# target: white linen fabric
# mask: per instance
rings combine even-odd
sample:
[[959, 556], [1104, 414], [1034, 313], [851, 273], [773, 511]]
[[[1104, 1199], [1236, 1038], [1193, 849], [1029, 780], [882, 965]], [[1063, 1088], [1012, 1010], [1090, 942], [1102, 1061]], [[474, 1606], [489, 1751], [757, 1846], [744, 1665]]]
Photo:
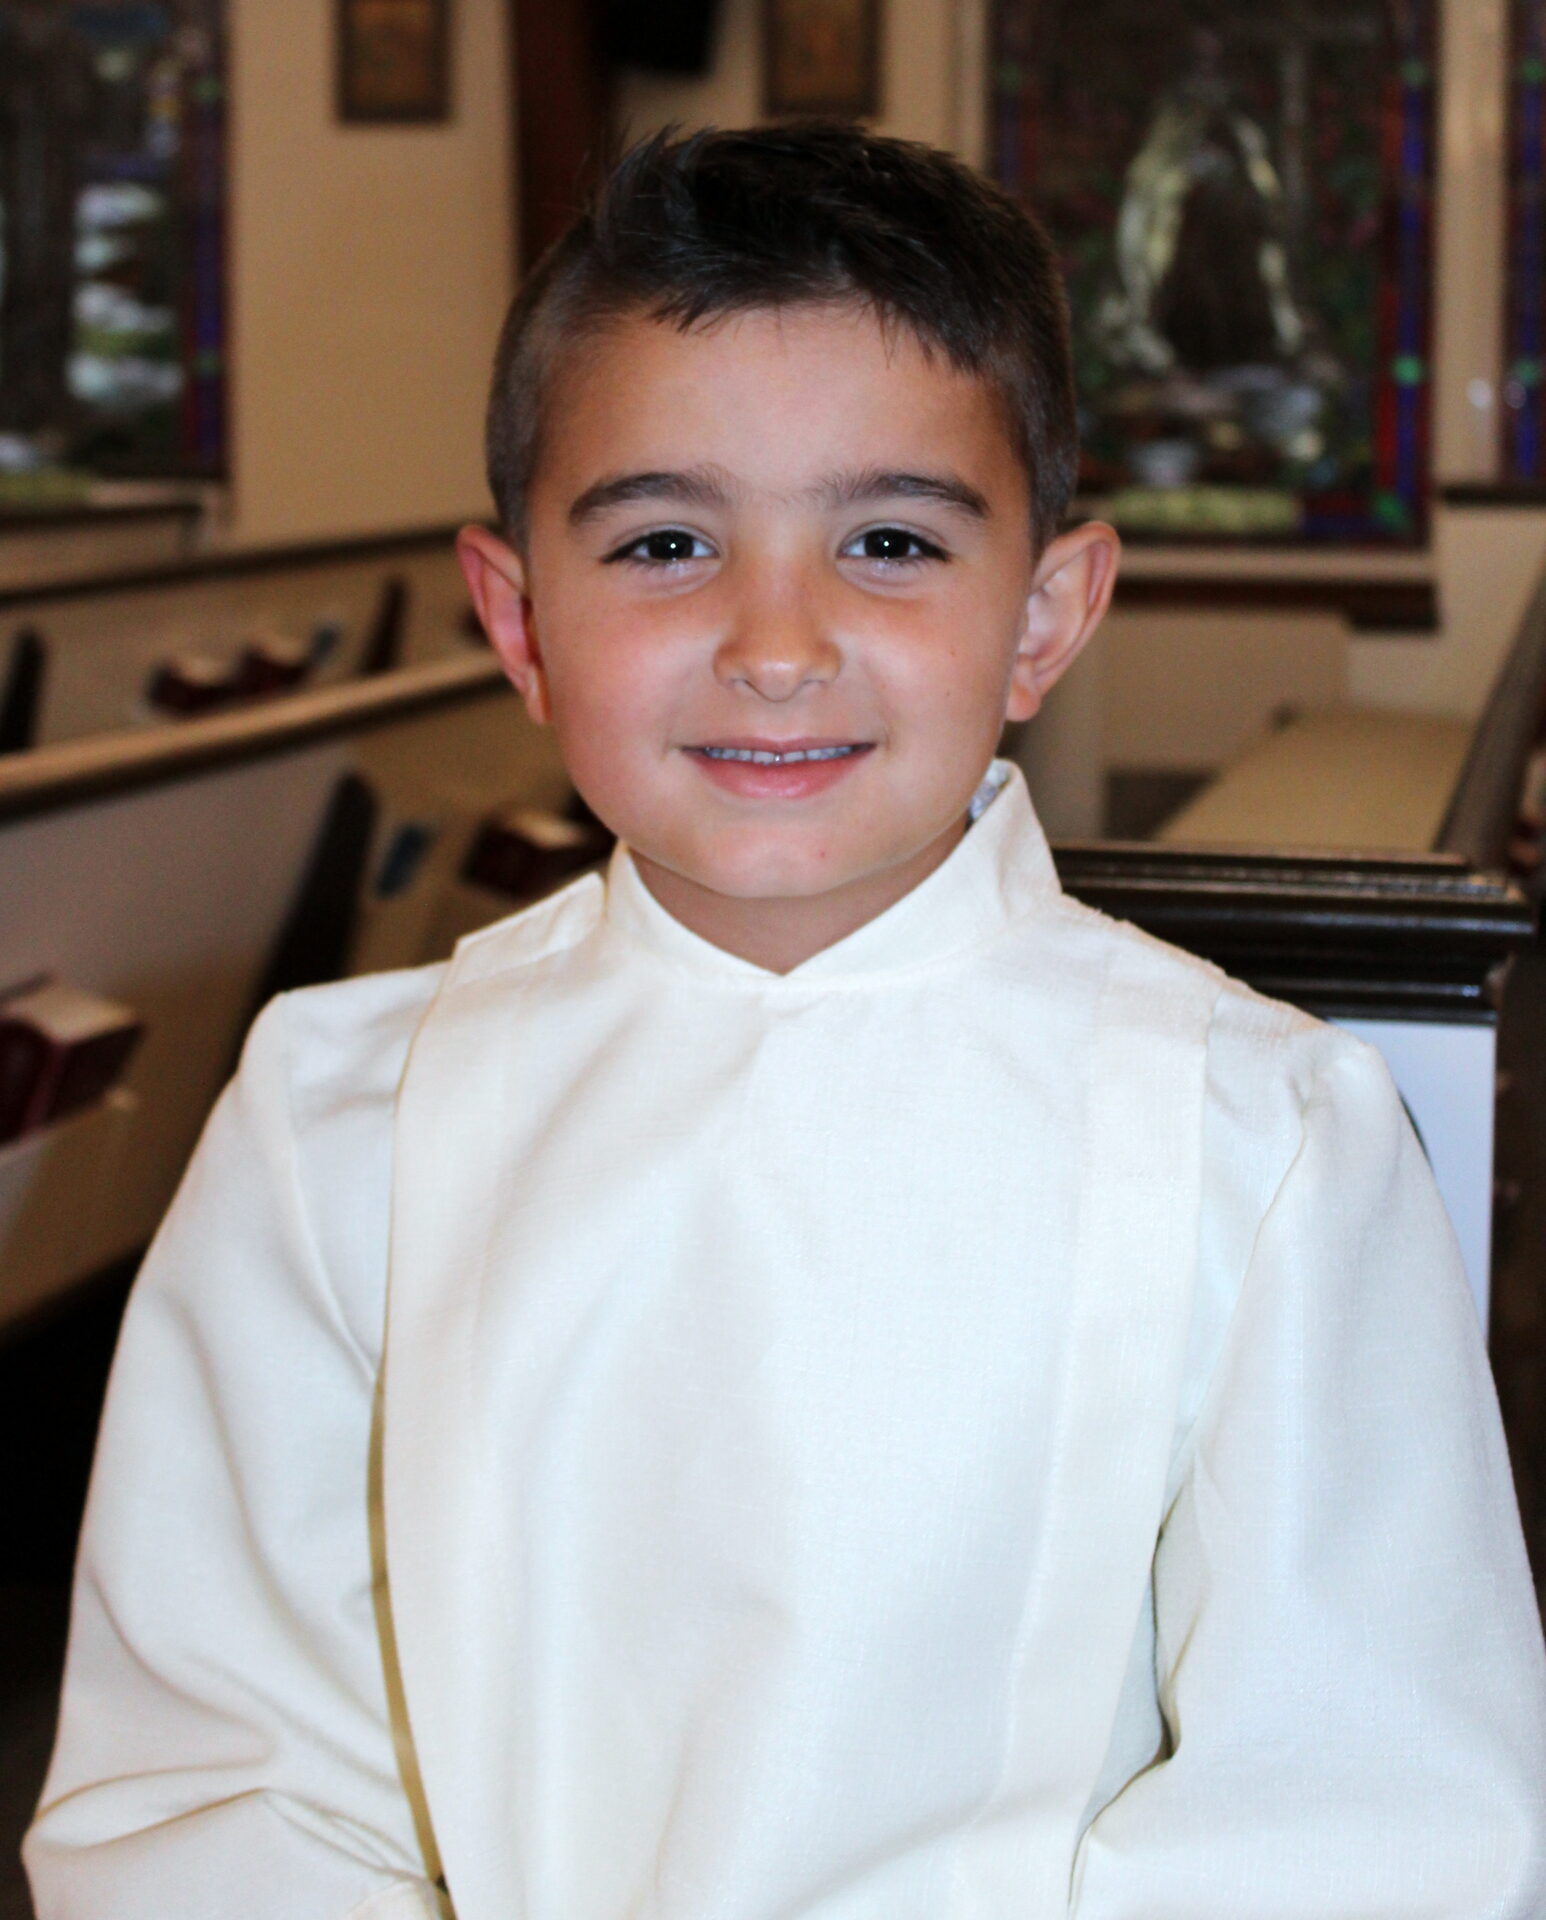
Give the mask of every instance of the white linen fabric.
[[629, 859], [463, 944], [450, 966], [292, 995], [262, 1016], [137, 1286], [113, 1377], [81, 1554], [59, 1744], [26, 1856], [42, 1920], [389, 1920], [454, 1911], [464, 1920], [1530, 1920], [1546, 1911], [1546, 1668], [1480, 1334], [1446, 1218], [1378, 1055], [1063, 897], [1017, 775], [940, 869], [887, 915], [778, 977], [703, 943], [657, 907]]

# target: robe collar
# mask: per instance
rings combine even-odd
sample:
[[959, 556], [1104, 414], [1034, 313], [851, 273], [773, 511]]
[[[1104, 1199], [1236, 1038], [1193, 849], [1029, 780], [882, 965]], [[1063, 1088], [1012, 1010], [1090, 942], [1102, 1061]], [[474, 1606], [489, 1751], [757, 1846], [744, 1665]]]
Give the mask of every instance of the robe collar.
[[1047, 842], [1034, 813], [1022, 773], [1010, 762], [995, 760], [973, 803], [974, 823], [945, 861], [910, 892], [877, 917], [783, 975], [725, 951], [688, 929], [655, 899], [641, 877], [628, 848], [620, 842], [608, 868], [604, 914], [607, 935], [710, 982], [796, 992], [808, 985], [859, 985], [900, 972], [942, 963], [991, 941], [1011, 925], [1059, 897], [1059, 886]]

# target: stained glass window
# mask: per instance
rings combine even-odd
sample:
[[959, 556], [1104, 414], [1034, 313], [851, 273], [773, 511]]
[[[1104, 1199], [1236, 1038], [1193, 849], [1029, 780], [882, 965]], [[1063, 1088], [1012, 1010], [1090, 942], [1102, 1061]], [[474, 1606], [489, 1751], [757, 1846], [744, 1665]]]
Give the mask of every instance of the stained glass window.
[[1299, 541], [1416, 542], [1425, 536], [1428, 486], [1435, 0], [1076, 0], [995, 0], [991, 123], [995, 174], [1044, 216], [1062, 255], [1072, 299], [1087, 492], [1130, 535]]
[[0, 497], [32, 498], [51, 478], [64, 485], [98, 476], [216, 476], [225, 458], [223, 266], [224, 93], [221, 0], [0, 0]]

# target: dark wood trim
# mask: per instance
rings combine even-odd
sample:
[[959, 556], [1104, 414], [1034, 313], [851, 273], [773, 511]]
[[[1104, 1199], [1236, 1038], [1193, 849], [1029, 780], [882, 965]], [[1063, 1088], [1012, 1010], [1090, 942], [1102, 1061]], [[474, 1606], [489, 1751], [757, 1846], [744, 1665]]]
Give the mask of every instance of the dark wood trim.
[[1438, 489], [1438, 499], [1447, 507], [1463, 509], [1480, 508], [1546, 508], [1546, 482], [1503, 481], [1499, 482], [1461, 482], [1445, 484]]
[[49, 666], [47, 641], [35, 627], [23, 626], [12, 638], [0, 693], [0, 755], [32, 751], [36, 743]]
[[567, 228], [595, 184], [606, 161], [611, 121], [611, 84], [601, 57], [592, 0], [508, 0], [514, 69], [513, 82], [518, 191], [517, 266], [523, 274]]
[[0, 541], [10, 534], [23, 534], [99, 526], [116, 526], [128, 523], [160, 519], [196, 521], [204, 514], [204, 503], [192, 498], [154, 502], [108, 503], [97, 505], [44, 506], [34, 509], [0, 505]]
[[1151, 573], [1127, 571], [1119, 574], [1114, 603], [1120, 611], [1167, 610], [1286, 612], [1330, 612], [1341, 616], [1356, 632], [1435, 633], [1441, 624], [1436, 582], [1430, 578], [1387, 578], [1301, 574], [1199, 572]]
[[342, 539], [228, 550], [144, 567], [90, 575], [76, 575], [31, 586], [0, 589], [0, 612], [66, 600], [151, 591], [284, 571], [390, 559], [404, 554], [450, 547], [462, 522]]
[[292, 694], [234, 713], [46, 746], [0, 762], [0, 824], [66, 810], [80, 805], [205, 775], [439, 710], [508, 694], [508, 684], [492, 654], [469, 654]]
[[[1363, 556], [1387, 560], [1397, 556], [1424, 556], [1432, 545], [1426, 534], [1405, 536], [1354, 534], [1309, 538], [1294, 532], [1222, 536], [1216, 532], [1138, 526], [1121, 530], [1124, 544], [1129, 550], [1183, 550], [1205, 554], [1286, 555], [1296, 558], [1308, 556]], [[1071, 524], [1102, 517], [1103, 494], [1091, 492], [1074, 496], [1069, 517]]]
[[369, 782], [353, 771], [345, 771], [336, 781], [288, 912], [277, 935], [242, 1024], [243, 1035], [267, 1002], [280, 994], [340, 979], [347, 973], [358, 930], [370, 856], [381, 813], [381, 801]]
[[1139, 844], [1077, 843], [1053, 849], [1066, 890], [1088, 904], [1220, 965], [1258, 990], [1325, 1016], [1487, 1022], [1495, 1018], [1498, 970], [1535, 932], [1535, 911], [1522, 894], [1498, 875], [1476, 871], [1459, 855], [1375, 856], [1339, 853], [1188, 849]]

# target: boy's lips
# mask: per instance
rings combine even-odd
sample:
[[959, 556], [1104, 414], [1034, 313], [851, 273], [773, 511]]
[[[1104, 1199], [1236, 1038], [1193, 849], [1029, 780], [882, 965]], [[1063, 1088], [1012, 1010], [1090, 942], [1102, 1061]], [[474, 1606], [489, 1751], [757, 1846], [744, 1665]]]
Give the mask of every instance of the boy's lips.
[[783, 740], [740, 738], [694, 744], [685, 749], [689, 756], [720, 788], [747, 798], [802, 798], [828, 789], [844, 778], [872, 749], [873, 742], [810, 738]]

